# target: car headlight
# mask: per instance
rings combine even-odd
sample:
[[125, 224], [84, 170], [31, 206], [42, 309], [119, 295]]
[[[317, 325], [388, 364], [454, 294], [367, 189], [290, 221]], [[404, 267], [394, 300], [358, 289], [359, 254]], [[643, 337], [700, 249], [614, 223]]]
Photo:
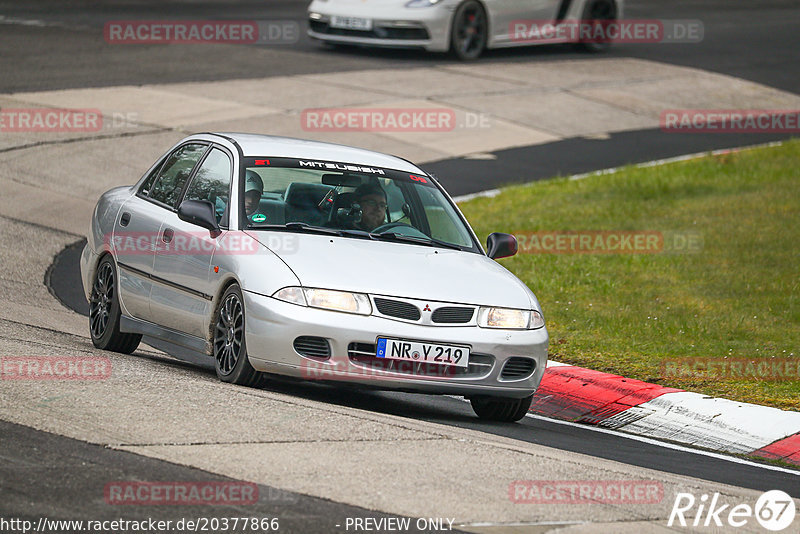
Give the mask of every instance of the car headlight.
[[274, 298], [287, 302], [304, 306], [364, 315], [370, 315], [372, 311], [369, 297], [365, 294], [325, 289], [314, 288], [286, 287], [273, 294]]
[[430, 7], [435, 5], [441, 2], [441, 0], [411, 0], [406, 3], [405, 7], [410, 8], [415, 8]]
[[478, 326], [486, 328], [511, 329], [537, 329], [544, 327], [544, 320], [541, 314], [535, 310], [525, 310], [491, 307], [481, 307], [478, 312]]

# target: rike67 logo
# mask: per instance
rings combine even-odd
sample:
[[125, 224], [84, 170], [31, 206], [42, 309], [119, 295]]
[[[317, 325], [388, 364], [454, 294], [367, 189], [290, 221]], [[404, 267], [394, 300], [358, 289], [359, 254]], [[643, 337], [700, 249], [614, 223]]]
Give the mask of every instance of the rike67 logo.
[[696, 527], [727, 527], [740, 528], [750, 524], [753, 517], [765, 529], [776, 532], [785, 530], [793, 524], [796, 513], [795, 501], [785, 492], [778, 490], [771, 490], [764, 493], [757, 499], [755, 506], [745, 503], [730, 504], [722, 499], [719, 492], [710, 497], [705, 493], [698, 499], [691, 493], [678, 493], [668, 520], [667, 526]]

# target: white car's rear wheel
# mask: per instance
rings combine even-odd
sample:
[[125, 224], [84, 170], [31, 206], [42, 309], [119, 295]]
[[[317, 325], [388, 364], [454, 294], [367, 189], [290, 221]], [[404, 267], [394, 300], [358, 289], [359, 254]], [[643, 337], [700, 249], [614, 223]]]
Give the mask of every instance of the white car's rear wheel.
[[215, 314], [213, 333], [213, 353], [217, 375], [222, 381], [239, 385], [254, 387], [260, 385], [263, 379], [263, 374], [255, 370], [248, 361], [245, 337], [245, 315], [242, 294], [238, 285], [233, 284], [225, 291]]
[[533, 395], [520, 399], [489, 397], [474, 397], [470, 399], [473, 410], [479, 418], [490, 421], [507, 422], [513, 422], [521, 420], [529, 410], [533, 399]]
[[452, 19], [451, 38], [451, 50], [460, 60], [473, 60], [479, 57], [485, 49], [488, 38], [488, 19], [482, 5], [475, 0], [467, 0], [458, 7]]

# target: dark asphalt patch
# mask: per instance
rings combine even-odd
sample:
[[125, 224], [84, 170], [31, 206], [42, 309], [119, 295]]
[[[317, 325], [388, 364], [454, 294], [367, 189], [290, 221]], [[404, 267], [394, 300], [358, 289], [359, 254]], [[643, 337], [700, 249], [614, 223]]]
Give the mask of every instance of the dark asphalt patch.
[[46, 271], [44, 283], [52, 295], [64, 306], [84, 316], [88, 316], [89, 308], [83, 290], [81, 279], [79, 262], [81, 253], [88, 240], [84, 238], [66, 247], [54, 258], [53, 262]]
[[613, 133], [606, 139], [578, 137], [537, 145], [509, 149], [493, 152], [495, 159], [452, 158], [422, 165], [423, 169], [434, 174], [451, 195], [455, 196], [478, 192], [513, 184], [527, 183], [557, 176], [566, 176], [695, 153], [767, 143], [792, 138], [790, 134], [687, 134], [665, 133], [660, 128]]
[[[120, 505], [107, 503], [104, 492], [106, 484], [127, 482], [227, 483], [235, 480], [207, 472], [104, 447], [6, 422], [0, 420], [0, 516], [7, 521], [13, 518], [36, 522], [43, 517], [53, 520], [111, 521], [118, 520], [141, 521], [151, 518], [158, 521], [196, 520], [200, 518], [279, 518], [280, 533], [345, 532], [346, 518], [380, 518], [398, 517], [324, 499], [282, 490], [258, 484], [258, 501], [249, 505]], [[426, 532], [415, 527], [416, 520], [411, 517], [408, 532]], [[263, 530], [237, 528], [236, 532], [267, 532]], [[76, 530], [67, 528], [57, 532], [68, 532]]]

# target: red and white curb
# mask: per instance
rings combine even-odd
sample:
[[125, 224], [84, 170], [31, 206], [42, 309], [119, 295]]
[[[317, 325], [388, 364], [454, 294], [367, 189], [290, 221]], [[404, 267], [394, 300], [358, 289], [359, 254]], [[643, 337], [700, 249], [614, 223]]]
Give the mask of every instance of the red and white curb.
[[580, 423], [592, 424], [659, 440], [663, 440], [720, 452], [734, 453], [780, 460], [800, 466], [800, 413], [703, 395], [555, 362], [548, 362], [548, 366], [530, 411], [537, 415]]

